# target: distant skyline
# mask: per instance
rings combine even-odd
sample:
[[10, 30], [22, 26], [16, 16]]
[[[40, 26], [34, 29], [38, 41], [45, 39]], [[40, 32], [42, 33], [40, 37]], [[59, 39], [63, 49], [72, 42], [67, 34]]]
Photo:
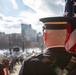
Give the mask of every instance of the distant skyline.
[[37, 30], [38, 32], [40, 31], [41, 33], [42, 29], [42, 25], [43, 25], [39, 20], [40, 18], [49, 17], [59, 16], [63, 16], [64, 12], [64, 4], [65, 4], [64, 0], [0, 0], [0, 32], [5, 32], [6, 34], [11, 33], [20, 33], [21, 31], [21, 23], [31, 24], [33, 29]]

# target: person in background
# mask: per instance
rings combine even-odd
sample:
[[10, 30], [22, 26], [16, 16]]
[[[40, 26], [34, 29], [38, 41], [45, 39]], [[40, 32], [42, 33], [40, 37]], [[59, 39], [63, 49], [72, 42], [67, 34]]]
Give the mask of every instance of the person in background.
[[69, 18], [65, 17], [47, 17], [49, 18], [44, 18], [39, 20], [42, 21], [44, 23], [43, 30], [43, 37], [46, 49], [45, 49], [43, 53], [35, 56], [33, 56], [29, 58], [24, 60], [22, 64], [22, 66], [18, 75], [61, 75], [63, 70], [66, 66], [70, 60], [72, 56], [72, 53], [68, 53], [65, 48], [65, 46], [64, 46], [67, 34], [67, 23], [69, 22]]
[[4, 55], [0, 53], [0, 75], [8, 75], [8, 72], [6, 67], [3, 63], [2, 60], [3, 62]]

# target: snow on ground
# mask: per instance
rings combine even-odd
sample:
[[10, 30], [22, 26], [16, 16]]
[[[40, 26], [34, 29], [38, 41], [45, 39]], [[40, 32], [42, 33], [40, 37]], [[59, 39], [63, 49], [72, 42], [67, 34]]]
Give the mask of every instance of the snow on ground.
[[[33, 55], [32, 54], [34, 55], [35, 54], [41, 53], [41, 50], [38, 48], [32, 48], [34, 49], [30, 48], [29, 49], [25, 49], [25, 51], [23, 52], [21, 52], [19, 53], [27, 56]], [[5, 49], [4, 50], [0, 50], [0, 53], [4, 55], [6, 54], [10, 55], [10, 51]]]

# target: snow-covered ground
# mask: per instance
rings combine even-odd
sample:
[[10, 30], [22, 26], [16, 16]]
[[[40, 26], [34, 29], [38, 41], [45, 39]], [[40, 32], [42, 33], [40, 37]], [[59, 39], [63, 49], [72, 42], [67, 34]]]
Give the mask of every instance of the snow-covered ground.
[[[22, 50], [18, 53], [14, 53], [13, 51], [12, 55], [17, 55], [15, 54], [20, 55], [26, 55], [27, 56], [34, 55], [42, 52], [41, 51], [39, 48], [32, 48], [34, 49], [30, 48], [29, 49], [25, 49], [25, 51], [23, 53]], [[10, 51], [5, 49], [4, 50], [0, 50], [0, 52], [1, 54], [10, 56]]]

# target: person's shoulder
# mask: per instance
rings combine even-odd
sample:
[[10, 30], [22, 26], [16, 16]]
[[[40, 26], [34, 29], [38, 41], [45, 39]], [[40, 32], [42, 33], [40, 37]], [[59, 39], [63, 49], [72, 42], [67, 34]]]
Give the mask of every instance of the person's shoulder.
[[26, 66], [30, 67], [31, 65], [33, 68], [34, 65], [38, 65], [42, 63], [37, 57], [41, 55], [41, 54], [34, 56], [30, 56], [25, 59], [24, 60], [22, 63], [22, 67]]
[[35, 61], [35, 62], [40, 59], [38, 58], [44, 55], [41, 53], [39, 54], [37, 54], [33, 56], [26, 57], [23, 62], [24, 63], [28, 62], [32, 62]]
[[[23, 71], [24, 74], [29, 75], [44, 75], [44, 74], [48, 75], [47, 72], [48, 74], [48, 69], [49, 69], [47, 65], [46, 66], [46, 61], [49, 62], [45, 59], [48, 59], [44, 56], [42, 55], [44, 54], [39, 54], [37, 55], [28, 57], [28, 58], [23, 61], [21, 71], [22, 69], [21, 73]], [[25, 72], [26, 69], [26, 74]], [[23, 74], [22, 73], [22, 75], [23, 75]]]
[[37, 63], [35, 64], [40, 63], [46, 63], [44, 64], [49, 63], [51, 62], [49, 58], [45, 55], [43, 53], [39, 53], [41, 54], [38, 54], [34, 56], [27, 57], [23, 62], [23, 64], [28, 63]]

